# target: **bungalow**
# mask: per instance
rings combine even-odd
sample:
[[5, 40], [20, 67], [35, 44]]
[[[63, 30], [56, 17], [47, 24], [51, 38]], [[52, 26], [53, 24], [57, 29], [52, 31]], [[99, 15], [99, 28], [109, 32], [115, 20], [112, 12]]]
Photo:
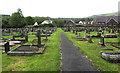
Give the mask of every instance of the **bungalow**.
[[52, 20], [45, 20], [40, 24], [52, 24], [53, 23]]
[[94, 18], [93, 23], [95, 26], [118, 26], [118, 16], [98, 16]]

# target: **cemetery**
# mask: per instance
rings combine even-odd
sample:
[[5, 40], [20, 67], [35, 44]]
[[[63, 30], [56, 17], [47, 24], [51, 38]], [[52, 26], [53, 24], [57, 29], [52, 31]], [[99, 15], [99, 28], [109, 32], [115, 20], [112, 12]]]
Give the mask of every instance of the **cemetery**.
[[[117, 31], [113, 33], [108, 33], [110, 32], [106, 30], [109, 28], [90, 27], [70, 27], [68, 32], [68, 28], [66, 27], [58, 28], [54, 27], [54, 28], [49, 27], [47, 28], [42, 28], [37, 27], [33, 28], [24, 28], [24, 31], [22, 28], [16, 29], [13, 28], [13, 31], [12, 29], [10, 30], [15, 32], [9, 33], [11, 32], [7, 33], [12, 35], [6, 36], [8, 35], [3, 35], [1, 39], [3, 41], [0, 45], [2, 47], [3, 53], [3, 60], [10, 58], [10, 60], [16, 60], [8, 63], [9, 64], [19, 62], [19, 60], [20, 59], [23, 60], [25, 63], [24, 59], [25, 60], [27, 61], [30, 57], [31, 60], [34, 56], [36, 61], [39, 56], [47, 57], [45, 58], [47, 59], [42, 59], [40, 58], [43, 64], [47, 64], [46, 62], [44, 63], [44, 60], [49, 60], [47, 54], [51, 55], [51, 57], [55, 58], [54, 57], [56, 56], [56, 60], [53, 60], [55, 61], [50, 63], [55, 63], [58, 64], [53, 70], [58, 70], [60, 63], [58, 59], [60, 59], [60, 51], [59, 47], [60, 43], [60, 38], [59, 34], [62, 32], [64, 32], [64, 33], [71, 42], [78, 47], [80, 51], [82, 51], [84, 55], [86, 55], [87, 58], [90, 59], [95, 67], [99, 68], [99, 70], [106, 70], [116, 71], [117, 69], [117, 64], [119, 63], [120, 59], [120, 51], [119, 53], [120, 46], [118, 41], [118, 37], [114, 37], [114, 36], [118, 35]], [[3, 69], [4, 71], [14, 69], [16, 70], [17, 65], [13, 66], [11, 65], [7, 67], [6, 68], [7, 64], [3, 64]], [[107, 66], [107, 65], [111, 65], [111, 67], [107, 68], [102, 65], [103, 64]], [[25, 68], [21, 66], [17, 69], [23, 70]], [[108, 37], [105, 36], [109, 34], [112, 34], [112, 36]], [[27, 62], [27, 64], [23, 63], [22, 65], [26, 65], [29, 64], [31, 63]], [[16, 58], [19, 57], [18, 59], [11, 58], [14, 57]], [[46, 70], [49, 70], [49, 67], [47, 67]], [[54, 48], [55, 45], [57, 47], [59, 48]], [[4, 33], [6, 29], [3, 29]], [[8, 62], [6, 61], [2, 62], [4, 63]], [[37, 69], [36, 67], [33, 71]], [[59, 42], [55, 42], [55, 41], [59, 41]], [[34, 65], [32, 68], [35, 67]], [[118, 30], [117, 27], [116, 30]], [[53, 53], [55, 53], [56, 50], [56, 54]], [[32, 62], [32, 60], [29, 61]], [[51, 67], [52, 64], [50, 64]], [[28, 68], [26, 66], [24, 67]], [[110, 27], [109, 29], [111, 29]], [[27, 34], [24, 34], [25, 33]], [[95, 36], [96, 35], [98, 36]], [[54, 42], [54, 45], [53, 44]], [[57, 54], [57, 57], [56, 55]], [[11, 67], [13, 68], [10, 68]]]
[[[26, 22], [22, 21], [18, 23], [11, 19], [13, 15], [13, 19], [15, 19], [13, 14], [9, 20], [8, 24], [13, 26], [4, 25], [2, 29], [2, 37], [0, 37], [0, 49], [2, 52], [2, 70], [5, 71], [60, 71], [58, 72], [65, 71], [93, 71], [97, 72], [110, 71], [110, 72], [115, 71], [119, 71], [120, 65], [119, 67], [120, 59], [120, 31], [119, 27], [117, 27], [118, 23], [116, 20], [107, 18], [107, 17], [105, 18], [110, 20], [106, 22], [108, 23], [101, 21], [97, 21], [101, 19], [97, 18], [95, 22], [94, 19], [86, 18], [82, 21], [79, 19], [75, 19], [78, 23], [74, 22], [72, 19], [68, 18], [64, 18], [60, 19], [47, 17], [28, 17], [22, 18], [22, 13], [20, 9], [19, 8], [17, 13], [18, 13], [21, 19], [17, 21], [24, 19], [25, 21]], [[112, 25], [113, 21], [115, 21], [116, 25]], [[100, 25], [100, 26], [96, 24], [100, 23], [98, 24], [104, 24], [104, 26]]]

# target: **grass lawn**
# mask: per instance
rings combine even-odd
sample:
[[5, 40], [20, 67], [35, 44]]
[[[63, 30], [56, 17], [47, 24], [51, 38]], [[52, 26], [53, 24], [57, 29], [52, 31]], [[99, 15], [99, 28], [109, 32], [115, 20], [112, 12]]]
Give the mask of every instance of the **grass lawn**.
[[[61, 29], [57, 29], [57, 31], [53, 33], [50, 37], [48, 37], [49, 40], [45, 42], [44, 42], [47, 46], [46, 50], [45, 50], [44, 54], [37, 55], [31, 56], [9, 56], [5, 54], [2, 54], [2, 70], [5, 71], [60, 71], [60, 51], [59, 47], [60, 43], [60, 37], [59, 35], [62, 30]], [[34, 40], [36, 36], [29, 35], [29, 41], [31, 41], [34, 37]]]
[[[104, 71], [118, 71], [118, 69], [120, 73], [120, 68], [119, 64], [111, 63], [110, 63], [106, 61], [101, 58], [99, 53], [100, 51], [107, 52], [113, 52], [118, 51], [118, 49], [111, 46], [109, 45], [111, 44], [106, 44], [106, 46], [105, 47], [98, 45], [98, 43], [100, 39], [94, 38], [96, 39], [92, 39], [93, 41], [93, 43], [88, 43], [88, 41], [79, 41], [72, 39], [77, 37], [76, 36], [76, 35], [71, 32], [65, 32], [65, 35], [70, 39], [68, 40], [72, 41], [75, 46], [78, 47], [79, 50], [85, 55], [86, 55], [87, 58], [93, 61], [91, 62], [99, 69], [97, 70]], [[118, 41], [117, 38], [105, 38], [105, 42], [111, 42], [109, 41], [116, 42]], [[101, 49], [115, 49], [113, 51], [103, 50]], [[79, 32], [81, 33], [81, 37], [83, 37], [84, 36], [84, 32]]]

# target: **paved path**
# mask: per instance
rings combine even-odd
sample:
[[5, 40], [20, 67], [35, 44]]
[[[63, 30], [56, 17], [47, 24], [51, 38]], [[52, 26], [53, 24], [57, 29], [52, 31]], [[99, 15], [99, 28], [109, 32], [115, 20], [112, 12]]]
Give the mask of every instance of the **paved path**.
[[92, 64], [88, 59], [84, 57], [82, 53], [73, 45], [71, 41], [69, 41], [65, 35], [63, 34], [65, 33], [62, 33], [60, 34], [61, 38], [61, 45], [60, 45], [62, 53], [62, 71], [97, 71], [97, 69], [96, 68], [92, 66]]

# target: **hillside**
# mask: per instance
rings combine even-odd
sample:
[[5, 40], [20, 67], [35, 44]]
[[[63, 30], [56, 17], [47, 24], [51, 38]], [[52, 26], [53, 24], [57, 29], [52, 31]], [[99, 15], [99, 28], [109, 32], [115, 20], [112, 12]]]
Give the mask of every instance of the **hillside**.
[[114, 13], [108, 13], [96, 15], [89, 16], [89, 18], [93, 18], [97, 16], [117, 16], [119, 14], [116, 12], [112, 12]]

